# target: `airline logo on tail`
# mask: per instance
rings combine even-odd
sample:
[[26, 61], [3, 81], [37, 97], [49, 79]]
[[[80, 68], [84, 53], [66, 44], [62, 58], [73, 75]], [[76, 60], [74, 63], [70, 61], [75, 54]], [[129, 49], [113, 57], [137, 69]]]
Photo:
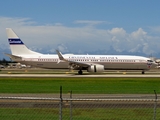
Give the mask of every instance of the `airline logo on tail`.
[[18, 45], [16, 44], [20, 45], [25, 44], [18, 38], [19, 39], [11, 38], [13, 39], [8, 39], [10, 45]]

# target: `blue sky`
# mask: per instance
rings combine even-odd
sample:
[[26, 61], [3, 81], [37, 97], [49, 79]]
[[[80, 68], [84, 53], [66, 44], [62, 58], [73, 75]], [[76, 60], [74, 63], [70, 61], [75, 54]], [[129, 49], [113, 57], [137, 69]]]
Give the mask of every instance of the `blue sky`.
[[85, 0], [60, 0], [62, 1], [54, 0], [2, 0], [0, 6], [0, 42], [1, 46], [8, 46], [5, 28], [12, 28], [24, 42], [30, 48], [34, 50], [42, 49], [43, 47], [47, 47], [51, 53], [56, 51], [54, 49], [58, 48], [63, 52], [78, 52], [98, 50], [107, 50], [111, 45], [117, 51], [125, 51], [136, 52], [141, 51], [147, 54], [155, 54], [160, 51], [160, 41], [160, 1], [158, 0], [150, 1], [152, 0]]
[[132, 1], [128, 0], [77, 0], [60, 0], [62, 1], [50, 0], [18, 0], [12, 1], [14, 0], [7, 0], [5, 1], [1, 1], [0, 14], [1, 16], [8, 17], [29, 18], [36, 22], [38, 26], [39, 25], [61, 23], [67, 26], [74, 26], [73, 21], [80, 20], [102, 21], [109, 21], [107, 22], [111, 24], [110, 25], [106, 25], [102, 28], [121, 27], [130, 31], [142, 27], [156, 26], [160, 24], [160, 17], [159, 19], [160, 11], [160, 7], [159, 9], [160, 1], [158, 0], [153, 0], [155, 1], [147, 0], [136, 0]]

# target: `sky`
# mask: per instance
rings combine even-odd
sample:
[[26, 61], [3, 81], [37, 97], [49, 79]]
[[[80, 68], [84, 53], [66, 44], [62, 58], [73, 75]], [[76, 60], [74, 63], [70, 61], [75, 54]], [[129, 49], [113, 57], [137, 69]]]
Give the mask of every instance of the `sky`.
[[0, 45], [1, 49], [9, 48], [6, 32], [5, 28], [12, 28], [19, 37], [21, 38], [28, 48], [37, 51], [43, 50], [44, 53], [55, 53], [55, 49], [59, 49], [63, 53], [71, 52], [81, 54], [90, 51], [102, 50], [107, 51], [112, 46], [113, 49], [118, 52], [129, 51], [127, 52], [133, 53], [142, 52], [148, 55], [152, 54], [157, 55], [160, 51], [160, 0], [117, 0], [2, 0], [0, 6]]

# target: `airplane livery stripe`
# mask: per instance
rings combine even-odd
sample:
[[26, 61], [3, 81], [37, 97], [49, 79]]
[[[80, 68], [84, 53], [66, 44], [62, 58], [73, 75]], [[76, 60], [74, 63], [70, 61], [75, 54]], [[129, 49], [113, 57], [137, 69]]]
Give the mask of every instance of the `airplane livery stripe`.
[[10, 45], [21, 44], [21, 45], [24, 44], [19, 38], [17, 39], [13, 38], [11, 39], [12, 38], [8, 39]]

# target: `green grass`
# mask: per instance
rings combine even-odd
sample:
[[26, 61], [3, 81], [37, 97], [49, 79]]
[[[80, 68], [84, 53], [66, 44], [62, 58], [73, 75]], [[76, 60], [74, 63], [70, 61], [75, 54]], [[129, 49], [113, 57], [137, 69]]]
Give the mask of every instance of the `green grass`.
[[[72, 119], [77, 120], [151, 120], [153, 117], [153, 109], [151, 108], [144, 108], [138, 109], [140, 108], [120, 108], [116, 109], [108, 108], [92, 108], [94, 109], [86, 108], [85, 109], [79, 108], [73, 108], [72, 113]], [[0, 108], [0, 119], [5, 120], [32, 120], [30, 119], [37, 120], [58, 120], [59, 118], [59, 109], [51, 108]], [[62, 115], [63, 120], [69, 120], [70, 118], [70, 110], [66, 108], [64, 109], [63, 110], [63, 117]], [[159, 113], [160, 111], [160, 109], [157, 109], [157, 113]], [[157, 115], [157, 118], [159, 118], [159, 115]]]
[[80, 94], [153, 94], [155, 89], [159, 94], [160, 92], [160, 78], [0, 78], [0, 93], [59, 93], [60, 86], [64, 87], [63, 88], [63, 93], [68, 93], [68, 91], [72, 90], [75, 95], [75, 93]]
[[45, 109], [41, 108], [0, 108], [0, 119], [3, 120], [44, 120], [42, 119], [47, 120], [54, 120], [52, 119], [58, 120], [59, 116], [58, 117], [59, 112], [58, 114], [58, 108], [57, 110], [53, 109], [43, 108]]
[[[85, 94], [154, 94], [154, 89], [158, 93], [160, 93], [160, 78], [0, 78], [0, 93], [59, 93], [60, 86], [64, 87], [63, 88], [63, 93], [68, 93], [68, 91], [72, 90], [74, 94], [78, 93]], [[112, 107], [108, 108], [107, 107], [97, 108], [72, 108], [73, 114], [73, 119], [78, 120], [85, 120], [83, 119], [92, 120], [140, 120], [140, 119], [144, 120], [148, 120], [153, 118], [153, 108], [136, 108], [132, 107], [116, 108]], [[46, 120], [59, 119], [59, 108], [35, 108], [30, 106], [23, 108], [7, 108], [1, 106], [0, 111], [0, 119], [5, 120], [32, 120], [30, 119], [39, 120], [41, 119]], [[69, 108], [63, 107], [63, 120], [70, 120]], [[157, 118], [160, 118], [159, 114], [160, 110], [158, 107], [157, 109]]]

